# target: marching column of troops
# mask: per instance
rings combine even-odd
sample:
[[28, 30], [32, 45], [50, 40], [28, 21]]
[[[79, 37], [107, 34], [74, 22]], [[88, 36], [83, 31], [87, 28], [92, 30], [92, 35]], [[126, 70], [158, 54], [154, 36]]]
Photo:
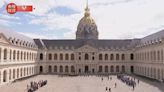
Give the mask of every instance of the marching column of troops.
[[[117, 74], [117, 79], [121, 80], [121, 81], [129, 86], [133, 87], [133, 91], [136, 86], [136, 83], [135, 78], [134, 78], [127, 76], [126, 76], [122, 74], [118, 75]], [[139, 84], [139, 79], [138, 82]]]
[[45, 86], [47, 84], [47, 80], [43, 80], [45, 81], [41, 80], [38, 82], [31, 82], [30, 85], [27, 85], [27, 92], [33, 92], [37, 90], [38, 90], [38, 88]]

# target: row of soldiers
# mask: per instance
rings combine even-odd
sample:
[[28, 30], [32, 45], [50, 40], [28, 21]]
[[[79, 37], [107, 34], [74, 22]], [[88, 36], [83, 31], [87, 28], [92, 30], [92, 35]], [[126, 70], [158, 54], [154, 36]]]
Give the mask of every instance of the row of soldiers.
[[124, 75], [122, 74], [118, 75], [117, 74], [117, 78], [122, 81], [122, 82], [127, 84], [129, 86], [133, 87], [133, 91], [134, 89], [134, 88], [136, 85], [135, 79]]
[[33, 92], [37, 90], [38, 90], [38, 88], [45, 86], [47, 84], [47, 80], [41, 80], [38, 82], [33, 82], [35, 81], [30, 82], [30, 85], [27, 85], [27, 92]]

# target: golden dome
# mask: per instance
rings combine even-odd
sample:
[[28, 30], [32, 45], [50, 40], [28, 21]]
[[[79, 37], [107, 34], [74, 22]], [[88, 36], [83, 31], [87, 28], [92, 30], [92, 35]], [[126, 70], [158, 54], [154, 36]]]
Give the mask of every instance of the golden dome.
[[94, 19], [90, 16], [90, 10], [88, 6], [88, 2], [87, 1], [87, 5], [85, 9], [84, 17], [80, 20], [79, 24], [85, 24], [83, 25], [87, 24], [85, 25], [91, 25], [95, 24], [95, 23]]
[[87, 7], [86, 5], [84, 16], [79, 22], [76, 33], [76, 39], [98, 39], [98, 33], [97, 26], [94, 20], [90, 15], [90, 10], [88, 6], [88, 2], [87, 5]]

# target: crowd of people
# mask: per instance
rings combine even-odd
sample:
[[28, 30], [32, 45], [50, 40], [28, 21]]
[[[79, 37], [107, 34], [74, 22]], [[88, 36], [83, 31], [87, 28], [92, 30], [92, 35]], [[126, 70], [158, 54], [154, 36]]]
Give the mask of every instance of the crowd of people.
[[38, 90], [38, 88], [45, 86], [47, 84], [47, 80], [41, 80], [38, 82], [33, 82], [33, 81], [29, 84], [31, 85], [27, 85], [27, 92], [33, 92], [37, 90]]
[[[136, 83], [135, 78], [121, 74], [116, 76], [118, 77], [117, 78], [122, 81], [122, 82], [127, 84], [129, 86], [133, 87], [133, 91], [136, 86]], [[138, 82], [139, 84], [139, 79]]]

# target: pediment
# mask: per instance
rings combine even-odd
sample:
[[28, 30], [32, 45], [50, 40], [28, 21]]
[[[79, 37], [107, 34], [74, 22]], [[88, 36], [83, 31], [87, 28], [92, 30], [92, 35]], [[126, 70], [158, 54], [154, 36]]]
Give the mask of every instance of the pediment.
[[0, 43], [7, 44], [9, 44], [9, 41], [8, 40], [3, 33], [0, 33]]
[[76, 51], [83, 52], [94, 52], [99, 50], [89, 45], [85, 45], [81, 47], [76, 50]]

